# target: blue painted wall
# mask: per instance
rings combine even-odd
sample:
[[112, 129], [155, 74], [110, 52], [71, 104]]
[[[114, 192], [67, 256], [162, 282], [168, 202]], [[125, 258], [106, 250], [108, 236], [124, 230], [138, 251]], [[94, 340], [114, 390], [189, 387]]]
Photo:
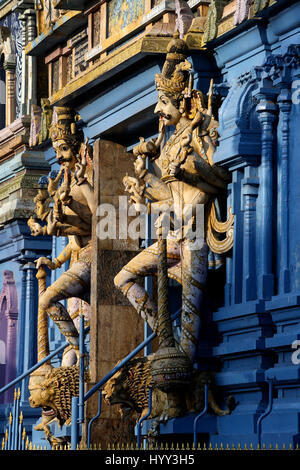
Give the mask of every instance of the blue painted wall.
[[[299, 401], [300, 389], [298, 364], [292, 363], [293, 342], [300, 338], [300, 294], [299, 191], [298, 177], [300, 136], [298, 132], [299, 126], [300, 80], [299, 49], [291, 47], [300, 43], [299, 24], [300, 2], [282, 2], [282, 11], [250, 27], [241, 25], [233, 34], [223, 36], [211, 44], [212, 57], [202, 52], [191, 57], [196, 74], [196, 87], [206, 92], [210, 76], [214, 76], [216, 85], [215, 90], [223, 93], [224, 99], [218, 115], [220, 142], [214, 158], [215, 162], [228, 168], [232, 174], [232, 182], [228, 188], [228, 205], [232, 205], [235, 216], [235, 242], [232, 251], [226, 258], [226, 273], [221, 295], [222, 306], [208, 306], [206, 328], [199, 349], [199, 368], [209, 364], [217, 371], [216, 382], [223, 406], [228, 395], [235, 396], [237, 406], [231, 415], [200, 420], [199, 433], [208, 433], [212, 444], [236, 444], [297, 444], [300, 439]], [[153, 114], [156, 98], [154, 76], [161, 68], [163, 59], [152, 58], [147, 66], [130, 68], [122, 74], [122, 78], [95, 89], [75, 106], [83, 121], [85, 135], [92, 141], [99, 137], [121, 143], [130, 149], [143, 134], [147, 139], [156, 135], [157, 119]], [[65, 240], [55, 239], [47, 247], [53, 257], [62, 250]], [[57, 345], [62, 338], [54, 327], [51, 331], [51, 347]], [[180, 432], [192, 433], [190, 418], [180, 423]], [[55, 168], [55, 156], [51, 149], [44, 154], [51, 167]], [[13, 230], [22, 231], [21, 240], [25, 241], [24, 227], [7, 227], [6, 236]], [[28, 252], [37, 250], [37, 240], [29, 239]], [[179, 432], [174, 422], [165, 432]], [[23, 286], [19, 271], [16, 277], [19, 287]], [[220, 277], [218, 286], [224, 281]]]
[[[214, 158], [215, 162], [228, 168], [232, 174], [232, 182], [228, 188], [228, 205], [232, 205], [235, 216], [235, 242], [231, 253], [227, 256], [223, 306], [208, 313], [213, 322], [208, 322], [209, 339], [204, 331], [199, 348], [199, 366], [203, 367], [209, 363], [217, 369], [216, 382], [223, 406], [228, 395], [234, 395], [237, 405], [231, 415], [223, 417], [211, 417], [212, 425], [205, 419], [199, 422], [199, 433], [209, 433], [209, 440], [214, 444], [251, 444], [264, 443], [268, 445], [297, 444], [299, 440], [299, 366], [292, 363], [293, 341], [298, 339], [300, 333], [299, 284], [299, 186], [298, 182], [299, 114], [299, 95], [297, 91], [299, 76], [299, 50], [291, 46], [300, 44], [299, 25], [300, 2], [282, 2], [281, 12], [249, 26], [243, 25], [235, 31], [216, 40], [210, 45], [214, 58], [209, 60], [205, 54], [192, 55], [192, 59], [196, 75], [196, 86], [206, 92], [210, 75], [215, 77], [215, 89], [225, 96], [218, 115], [219, 123], [220, 143]], [[154, 75], [162, 63], [158, 63], [126, 79], [109, 91], [103, 88], [78, 109], [86, 126], [85, 131], [91, 140], [100, 136], [122, 143], [122, 135], [134, 124], [137, 133], [132, 133], [130, 144], [124, 140], [130, 149], [142, 134], [147, 137], [147, 123], [156, 101]], [[181, 420], [181, 432], [191, 433], [191, 419]], [[161, 428], [161, 433], [178, 432], [174, 423]]]

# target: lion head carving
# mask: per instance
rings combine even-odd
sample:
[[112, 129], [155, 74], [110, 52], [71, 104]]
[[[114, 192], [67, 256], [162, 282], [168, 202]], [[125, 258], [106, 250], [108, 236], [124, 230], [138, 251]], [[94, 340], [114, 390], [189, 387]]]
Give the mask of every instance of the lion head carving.
[[[121, 417], [127, 416], [134, 411], [140, 414], [139, 420], [148, 413], [149, 401], [149, 388], [153, 385], [151, 373], [151, 362], [153, 355], [146, 357], [132, 359], [110, 379], [106, 384], [103, 390], [105, 402], [109, 405], [119, 405]], [[225, 410], [221, 409], [217, 404], [212, 393], [213, 383], [213, 378], [211, 373], [204, 371], [195, 371], [190, 384], [182, 393], [178, 398], [163, 392], [157, 388], [153, 388], [151, 413], [150, 418], [157, 418], [163, 420], [182, 415], [188, 412], [202, 411], [204, 404], [204, 393], [205, 383], [209, 386], [208, 398], [209, 406], [212, 412], [220, 416], [230, 414], [235, 405], [233, 397], [229, 397], [227, 401], [227, 406]]]
[[33, 386], [29, 386], [30, 393], [29, 402], [31, 407], [35, 408], [42, 407], [42, 422], [44, 426], [56, 419], [61, 427], [64, 424], [70, 424], [71, 416], [71, 405], [72, 397], [79, 395], [79, 370], [78, 366], [73, 366], [69, 367], [58, 367], [49, 371], [42, 382]]

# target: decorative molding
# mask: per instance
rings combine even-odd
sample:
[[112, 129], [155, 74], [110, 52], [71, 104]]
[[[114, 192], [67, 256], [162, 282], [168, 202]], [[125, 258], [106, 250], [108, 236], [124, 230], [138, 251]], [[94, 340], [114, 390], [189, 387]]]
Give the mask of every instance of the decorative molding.
[[107, 75], [115, 69], [116, 71], [126, 66], [127, 61], [131, 60], [133, 61], [146, 54], [158, 53], [165, 54], [170, 38], [168, 37], [142, 37], [139, 39], [125, 45], [112, 53], [107, 57], [101, 61], [96, 62], [93, 67], [90, 68], [78, 78], [73, 80], [51, 97], [51, 103], [56, 104], [62, 100], [69, 99], [70, 95], [85, 89], [93, 82], [99, 82], [105, 79]]
[[287, 50], [285, 54], [272, 54], [268, 56], [263, 66], [266, 73], [269, 78], [274, 81], [283, 77], [288, 78], [292, 69], [297, 69], [300, 65], [300, 45], [299, 44], [295, 45], [290, 45]]

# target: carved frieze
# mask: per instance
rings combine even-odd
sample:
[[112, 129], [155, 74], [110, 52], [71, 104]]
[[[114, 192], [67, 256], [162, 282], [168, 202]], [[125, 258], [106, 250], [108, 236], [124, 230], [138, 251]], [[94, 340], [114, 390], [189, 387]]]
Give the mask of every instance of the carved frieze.
[[49, 134], [52, 118], [53, 111], [49, 100], [46, 98], [41, 98], [41, 107], [37, 105], [32, 105], [31, 110], [31, 122], [30, 131], [29, 146], [33, 147], [40, 144], [44, 142], [49, 138]]
[[120, 0], [110, 0], [108, 3], [108, 22], [107, 26], [108, 36], [109, 37], [119, 32], [133, 22], [142, 16], [145, 10], [145, 0], [128, 0], [124, 1]]

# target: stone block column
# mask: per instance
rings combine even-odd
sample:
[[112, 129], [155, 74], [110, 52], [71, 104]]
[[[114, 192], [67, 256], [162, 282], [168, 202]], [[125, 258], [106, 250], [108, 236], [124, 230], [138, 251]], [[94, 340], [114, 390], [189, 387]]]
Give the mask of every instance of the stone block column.
[[5, 61], [4, 67], [6, 74], [6, 126], [9, 126], [16, 118], [16, 83], [15, 66], [16, 66], [15, 62], [9, 62]]

